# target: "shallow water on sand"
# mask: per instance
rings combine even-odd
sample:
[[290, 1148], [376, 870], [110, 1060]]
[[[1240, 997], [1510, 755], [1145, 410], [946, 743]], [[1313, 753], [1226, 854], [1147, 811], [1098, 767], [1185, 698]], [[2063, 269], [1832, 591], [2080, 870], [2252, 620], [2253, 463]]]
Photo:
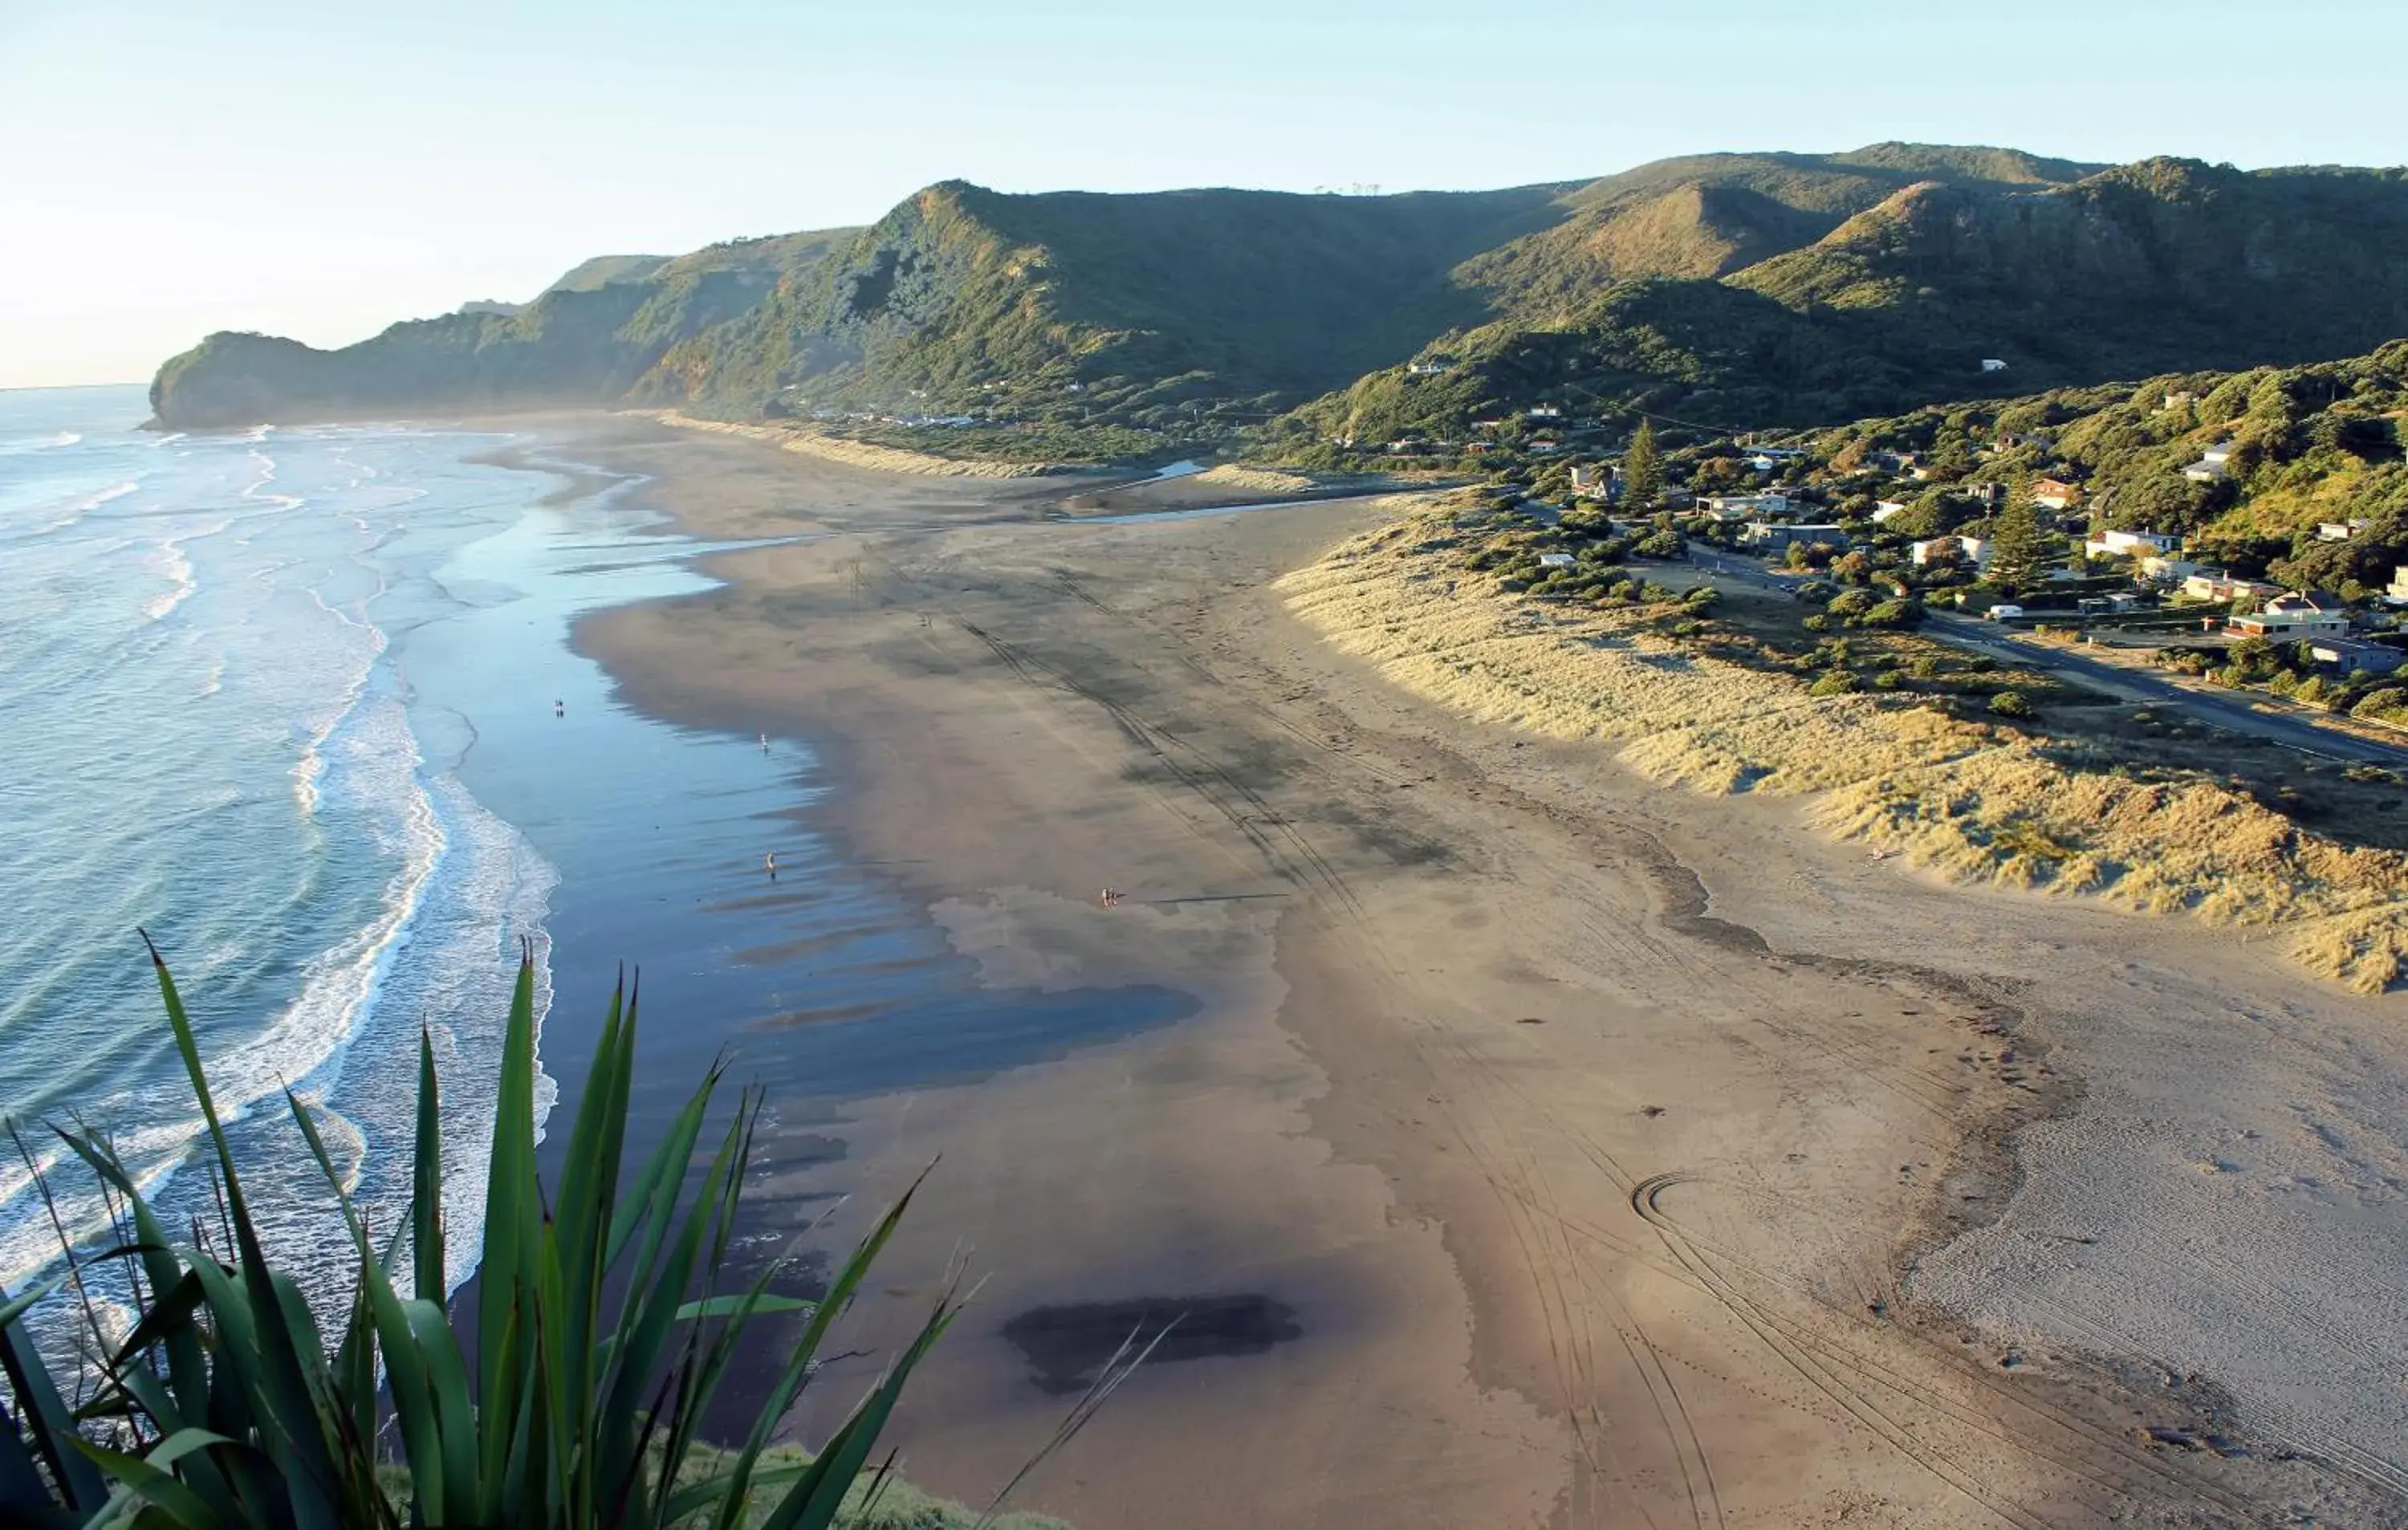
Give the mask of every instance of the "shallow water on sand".
[[[641, 485], [542, 458], [533, 442], [500, 434], [360, 425], [194, 437], [143, 434], [138, 390], [0, 393], [0, 860], [13, 867], [0, 961], [0, 1112], [20, 1120], [78, 1233], [98, 1230], [98, 1202], [43, 1144], [40, 1123], [79, 1113], [111, 1129], [178, 1224], [203, 1189], [180, 1173], [196, 1129], [134, 929], [150, 929], [183, 982], [220, 1099], [244, 1111], [235, 1146], [272, 1241], [320, 1297], [339, 1287], [344, 1261], [322, 1184], [284, 1113], [283, 1087], [314, 1101], [342, 1166], [375, 1225], [400, 1220], [419, 1027], [435, 1034], [444, 1086], [453, 1281], [471, 1267], [504, 1000], [521, 939], [532, 942], [541, 976], [542, 1061], [567, 1106], [619, 964], [640, 964], [646, 1020], [636, 1148], [720, 1054], [780, 1105], [972, 1079], [1190, 1013], [1188, 997], [1161, 988], [1023, 996], [984, 993], [927, 917], [841, 855], [816, 827], [842, 810], [805, 743], [700, 732], [651, 720], [614, 700], [609, 678], [567, 643], [575, 618], [602, 607], [707, 588], [688, 564], [702, 545], [666, 534], [640, 504]], [[23, 1170], [0, 1179], [0, 1281], [22, 1283], [55, 1249]]]

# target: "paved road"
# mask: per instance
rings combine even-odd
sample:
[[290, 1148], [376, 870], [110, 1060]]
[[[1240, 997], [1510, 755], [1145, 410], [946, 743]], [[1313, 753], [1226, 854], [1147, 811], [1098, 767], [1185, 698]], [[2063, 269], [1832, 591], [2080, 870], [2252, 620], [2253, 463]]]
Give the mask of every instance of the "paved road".
[[2018, 637], [2012, 631], [1983, 621], [1928, 612], [1924, 631], [1930, 636], [2005, 661], [2071, 679], [2108, 693], [2159, 705], [2178, 707], [2217, 726], [2313, 754], [2408, 767], [2408, 749], [2324, 726], [2300, 714], [2255, 708], [2243, 698], [2181, 684], [2149, 672], [2100, 661], [2071, 651]]
[[[2300, 714], [2257, 709], [2240, 697], [2196, 689], [2144, 671], [2109, 664], [2067, 650], [2025, 639], [1992, 622], [1928, 611], [1924, 634], [2009, 663], [2071, 679], [2100, 691], [2157, 705], [2178, 707], [2216, 726], [2317, 755], [2408, 768], [2408, 747], [2370, 739], [2318, 723]], [[1700, 569], [1787, 593], [1807, 577], [1771, 571], [1753, 560], [1691, 546], [1689, 560]]]

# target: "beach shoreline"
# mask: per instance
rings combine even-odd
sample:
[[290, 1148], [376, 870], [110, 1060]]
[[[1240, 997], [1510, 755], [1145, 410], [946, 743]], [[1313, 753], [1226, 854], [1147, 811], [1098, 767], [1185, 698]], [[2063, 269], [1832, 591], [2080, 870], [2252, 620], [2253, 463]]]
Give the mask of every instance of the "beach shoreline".
[[[2142, 1354], [1992, 1299], [1962, 1250], [2030, 1257], [2021, 1144], [2122, 1104], [2086, 1092], [2100, 994], [2072, 986], [2113, 943], [2116, 916], [1901, 878], [1813, 835], [1793, 804], [1704, 800], [1650, 786], [1585, 749], [1467, 723], [1404, 697], [1316, 639], [1268, 585], [1386, 511], [1358, 503], [1307, 505], [1202, 521], [1082, 525], [1046, 518], [1021, 486], [881, 478], [721, 437], [672, 443], [569, 422], [580, 459], [647, 474], [643, 500], [703, 537], [808, 537], [709, 559], [717, 591], [589, 616], [575, 636], [632, 706], [695, 726], [810, 737], [836, 786], [810, 816], [860, 866], [928, 912], [994, 989], [1069, 992], [1144, 981], [1193, 995], [1191, 1017], [970, 1082], [843, 1102], [807, 1123], [844, 1150], [777, 1187], [879, 1201], [942, 1151], [946, 1156], [885, 1271], [899, 1285], [859, 1313], [874, 1351], [965, 1239], [995, 1281], [899, 1421], [914, 1480], [968, 1498], [1007, 1478], [1126, 1327], [1200, 1312], [1192, 1344], [1149, 1368], [1022, 1502], [1095, 1527], [1242, 1523], [1623, 1523], [1638, 1514], [1709, 1523], [1975, 1523], [2130, 1509], [2245, 1519], [2251, 1506], [2372, 1490], [2302, 1464], [2163, 1446], [2238, 1428], [2214, 1389], [2137, 1384]], [[2114, 979], [2182, 1017], [2236, 994], [2348, 1018], [2359, 1012], [2192, 931]]]

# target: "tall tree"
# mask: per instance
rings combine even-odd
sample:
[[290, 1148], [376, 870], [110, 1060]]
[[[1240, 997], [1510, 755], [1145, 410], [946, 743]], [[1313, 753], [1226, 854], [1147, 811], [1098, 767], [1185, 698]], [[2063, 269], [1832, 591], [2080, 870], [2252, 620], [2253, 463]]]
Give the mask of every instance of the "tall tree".
[[1661, 494], [1663, 487], [1663, 465], [1651, 422], [1642, 419], [1624, 456], [1623, 470], [1625, 488], [1624, 502], [1626, 508], [1641, 509], [1651, 508]]
[[2042, 527], [2036, 507], [2027, 500], [2007, 505], [1998, 515], [1993, 535], [1988, 579], [2004, 589], [2018, 590], [2036, 581], [2052, 551], [2051, 539]]

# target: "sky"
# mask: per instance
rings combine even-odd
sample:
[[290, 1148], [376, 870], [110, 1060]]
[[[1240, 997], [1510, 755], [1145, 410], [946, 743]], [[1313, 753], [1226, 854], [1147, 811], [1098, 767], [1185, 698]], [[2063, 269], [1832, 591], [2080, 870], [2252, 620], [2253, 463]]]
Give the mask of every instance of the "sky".
[[680, 251], [728, 237], [869, 222], [919, 186], [954, 177], [1010, 191], [1195, 186], [1466, 188], [1592, 178], [1670, 154], [1724, 150], [1836, 150], [1885, 140], [1999, 144], [2100, 163], [2168, 152], [2242, 165], [2408, 163], [2408, 113], [2397, 109], [2408, 7], [2399, 0], [2029, 0], [2011, 7], [1953, 0], [1719, 0], [1718, 4], [1245, 0], [1143, 4], [1096, 0], [494, 0], [368, 6], [266, 0], [0, 0], [0, 388], [142, 380], [166, 357], [217, 329], [257, 329], [333, 346], [478, 298], [524, 299], [593, 253]]

